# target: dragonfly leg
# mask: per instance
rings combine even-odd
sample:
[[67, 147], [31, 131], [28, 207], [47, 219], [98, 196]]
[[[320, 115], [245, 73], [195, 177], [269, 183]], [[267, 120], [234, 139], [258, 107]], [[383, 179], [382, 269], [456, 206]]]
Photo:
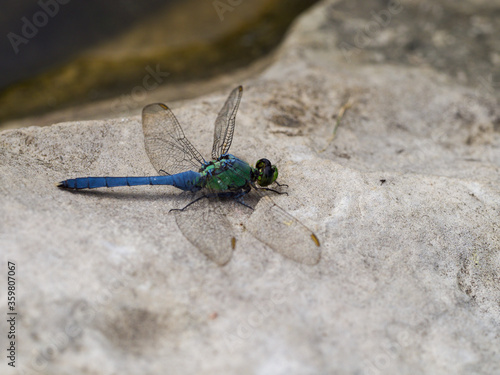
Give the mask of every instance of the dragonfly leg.
[[195, 199], [189, 203], [184, 207], [181, 209], [171, 209], [170, 208], [169, 213], [173, 211], [184, 211], [186, 208], [200, 200], [205, 198], [209, 198], [209, 195], [202, 195], [202, 196]]
[[281, 184], [276, 181], [274, 182], [280, 187], [290, 187], [286, 184]]
[[264, 190], [273, 192], [281, 195], [284, 194], [288, 195], [288, 192], [280, 192], [276, 190], [270, 188], [260, 187], [260, 188], [255, 186], [253, 187], [257, 190]]
[[261, 188], [263, 187], [259, 188], [259, 190], [264, 190], [273, 192], [281, 195], [284, 194], [288, 195], [288, 192], [280, 192], [276, 190], [269, 188]]
[[252, 209], [250, 210], [254, 210], [254, 208], [247, 204], [243, 201], [243, 197], [251, 191], [251, 187], [249, 185], [248, 187], [241, 191], [236, 193], [234, 196], [234, 200], [239, 203], [246, 207]]
[[[288, 195], [288, 192], [280, 192], [274, 189], [263, 187], [258, 187], [254, 184], [252, 182], [251, 186], [256, 190], [264, 190], [273, 192], [281, 195], [284, 194]], [[280, 186], [284, 186], [284, 185], [277, 185]]]
[[241, 198], [242, 197], [238, 198], [240, 199], [236, 198], [235, 199], [236, 202], [241, 204], [246, 207], [252, 210], [254, 210], [254, 208], [244, 202]]
[[252, 209], [253, 211], [253, 207], [250, 206], [243, 201], [243, 197], [251, 191], [251, 187], [247, 186], [237, 191], [229, 191], [221, 193], [208, 195], [211, 196], [215, 196], [228, 198], [232, 198], [237, 202], [248, 208]]

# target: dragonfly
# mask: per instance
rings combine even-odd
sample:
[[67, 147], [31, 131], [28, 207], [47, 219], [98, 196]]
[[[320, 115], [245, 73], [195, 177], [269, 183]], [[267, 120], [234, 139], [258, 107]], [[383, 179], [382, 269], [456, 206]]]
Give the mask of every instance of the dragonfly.
[[[202, 194], [180, 209], [173, 209], [178, 227], [186, 238], [210, 259], [219, 265], [225, 265], [231, 258], [236, 245], [236, 236], [224, 210], [206, 202], [213, 198], [220, 204], [222, 199], [228, 198], [251, 210], [252, 214], [244, 225], [252, 235], [282, 255], [303, 264], [313, 265], [319, 262], [321, 253], [319, 240], [313, 232], [299, 221], [276, 204], [268, 195], [264, 195], [265, 191], [281, 194], [288, 194], [269, 187], [272, 183], [278, 187], [285, 186], [277, 182], [278, 168], [265, 158], [259, 159], [253, 167], [245, 161], [229, 153], [235, 129], [236, 117], [243, 91], [242, 85], [233, 89], [217, 117], [215, 123], [211, 159], [205, 159], [186, 137], [183, 130], [174, 114], [165, 104], [159, 103], [150, 104], [143, 108], [142, 121], [145, 149], [151, 163], [158, 173], [158, 176], [128, 177], [80, 177], [61, 181], [57, 186], [62, 189], [91, 189], [95, 188], [146, 185], [169, 185], [188, 192]], [[244, 201], [251, 191], [258, 192], [259, 199], [255, 208]], [[200, 204], [200, 200], [204, 202], [201, 209], [192, 209], [193, 205]]]

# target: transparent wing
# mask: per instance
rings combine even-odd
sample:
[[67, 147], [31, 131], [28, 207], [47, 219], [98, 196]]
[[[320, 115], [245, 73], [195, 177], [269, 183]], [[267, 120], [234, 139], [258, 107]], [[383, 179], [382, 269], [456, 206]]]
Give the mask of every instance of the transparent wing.
[[143, 108], [142, 115], [142, 121], [146, 152], [154, 168], [160, 173], [175, 174], [189, 170], [193, 170], [197, 171], [205, 161], [203, 157], [189, 141], [185, 136], [183, 131], [178, 121], [172, 112], [166, 105], [159, 103], [154, 103]]
[[[281, 208], [262, 190], [253, 190], [251, 194], [241, 197], [242, 202], [254, 207], [253, 211], [248, 209], [249, 217], [244, 223], [245, 228], [256, 238], [280, 254], [299, 263], [314, 265], [318, 263], [321, 257], [321, 250], [319, 241], [316, 235], [299, 221]], [[182, 234], [189, 241], [211, 260], [220, 266], [224, 265], [231, 259], [236, 239], [234, 228], [227, 218], [227, 210], [232, 209], [239, 203], [222, 202], [215, 191], [210, 191], [211, 199], [202, 199], [181, 212], [175, 211], [176, 222]], [[217, 176], [211, 177], [216, 180]]]
[[238, 86], [237, 88], [233, 89], [220, 112], [215, 122], [214, 135], [214, 139], [212, 151], [212, 159], [216, 159], [220, 156], [228, 152], [232, 142], [234, 131], [236, 115], [241, 98], [243, 90], [242, 86]]
[[[262, 189], [252, 189], [251, 193], [240, 198], [240, 201], [254, 208], [254, 211], [249, 210], [250, 216], [244, 223], [245, 228], [256, 238], [267, 245], [275, 251], [288, 258], [300, 263], [311, 265], [315, 265], [320, 261], [321, 255], [321, 250], [320, 243], [317, 236], [297, 219], [285, 211], [271, 199], [270, 195], [277, 194]], [[234, 173], [239, 174], [241, 178], [247, 178], [237, 169], [233, 169]], [[225, 241], [227, 242], [229, 234], [224, 234]], [[226, 231], [219, 233], [219, 238]]]
[[314, 233], [295, 218], [286, 212], [281, 208], [268, 196], [262, 196], [259, 201], [245, 226], [252, 235], [282, 255], [297, 262], [310, 265], [314, 265], [318, 263], [321, 257], [321, 250], [319, 241]]
[[174, 213], [177, 225], [184, 237], [190, 242], [202, 253], [218, 265], [222, 266], [230, 261], [236, 242], [233, 227], [228, 220], [225, 210], [229, 208], [225, 205], [216, 198], [207, 198], [199, 201], [190, 206], [183, 211], [174, 211]]
[[[288, 213], [275, 203], [270, 197], [274, 193], [265, 189], [254, 187], [250, 193], [241, 197], [239, 201], [254, 208], [250, 216], [244, 224], [245, 228], [256, 238], [267, 245], [280, 254], [297, 262], [310, 265], [315, 265], [320, 261], [321, 255], [321, 250], [320, 243], [317, 236], [297, 219]], [[234, 167], [233, 172], [239, 175], [243, 179], [248, 178], [238, 169]]]

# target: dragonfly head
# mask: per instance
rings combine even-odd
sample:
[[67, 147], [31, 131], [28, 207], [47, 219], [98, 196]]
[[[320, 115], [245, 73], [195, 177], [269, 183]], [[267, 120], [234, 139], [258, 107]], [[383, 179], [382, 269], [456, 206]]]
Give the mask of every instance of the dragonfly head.
[[276, 180], [278, 176], [278, 170], [276, 166], [272, 165], [268, 159], [261, 159], [257, 161], [256, 166], [257, 171], [256, 178], [257, 183], [261, 186], [268, 186]]

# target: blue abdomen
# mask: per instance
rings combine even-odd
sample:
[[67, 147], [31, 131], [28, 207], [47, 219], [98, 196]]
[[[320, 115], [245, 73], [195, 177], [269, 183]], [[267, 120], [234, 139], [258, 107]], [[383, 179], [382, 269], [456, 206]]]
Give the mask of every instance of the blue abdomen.
[[104, 187], [134, 186], [141, 185], [170, 185], [186, 191], [196, 191], [200, 189], [198, 185], [200, 174], [193, 171], [188, 171], [177, 174], [165, 176], [126, 177], [87, 177], [71, 179], [66, 180], [59, 183], [58, 187], [69, 189], [88, 189]]

